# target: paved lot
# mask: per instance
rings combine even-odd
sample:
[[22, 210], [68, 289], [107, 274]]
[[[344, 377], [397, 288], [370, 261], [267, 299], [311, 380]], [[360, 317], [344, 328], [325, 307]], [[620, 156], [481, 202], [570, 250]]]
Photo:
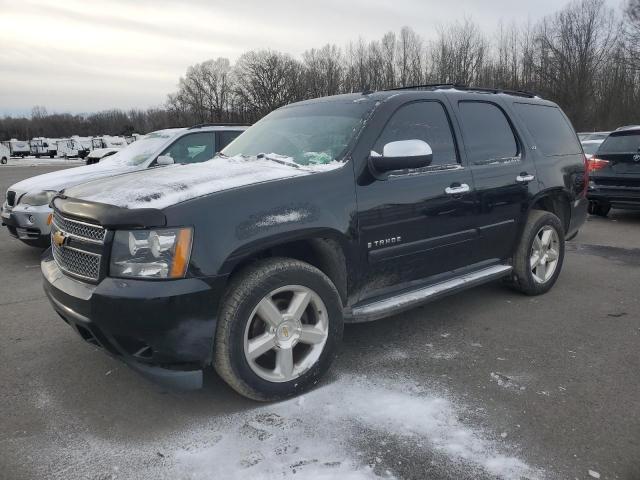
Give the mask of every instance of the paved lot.
[[[569, 245], [564, 270], [556, 287], [544, 297], [526, 298], [494, 283], [378, 323], [347, 327], [341, 354], [327, 381], [305, 397], [275, 405], [257, 405], [234, 394], [213, 373], [207, 374], [205, 390], [191, 393], [170, 392], [143, 379], [123, 365], [82, 342], [51, 310], [40, 288], [39, 253], [10, 238], [3, 227], [0, 236], [0, 478], [106, 479], [111, 478], [407, 478], [590, 478], [639, 480], [640, 474], [640, 214], [615, 211], [609, 219], [591, 219], [579, 237]], [[0, 167], [0, 190], [20, 179], [55, 169], [54, 167]]]

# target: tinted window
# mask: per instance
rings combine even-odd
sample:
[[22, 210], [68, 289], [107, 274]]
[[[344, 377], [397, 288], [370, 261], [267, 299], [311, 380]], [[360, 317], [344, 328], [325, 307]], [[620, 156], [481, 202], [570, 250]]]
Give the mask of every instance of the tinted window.
[[510, 125], [502, 110], [493, 104], [480, 102], [460, 102], [460, 115], [465, 141], [465, 149], [470, 162], [475, 164], [490, 163], [513, 158], [518, 156], [518, 146]]
[[592, 155], [596, 153], [601, 144], [602, 143], [596, 142], [592, 142], [594, 143], [583, 143], [582, 146], [585, 154]]
[[401, 107], [392, 117], [385, 127], [374, 148], [377, 153], [382, 153], [385, 144], [396, 141], [417, 139], [425, 141], [431, 146], [433, 153], [433, 160], [432, 165], [445, 165], [458, 163], [454, 140], [445, 110], [439, 102], [416, 102]]
[[[533, 137], [537, 147], [545, 156], [556, 156], [581, 153], [580, 148], [575, 132], [557, 107], [530, 104], [516, 103], [515, 108], [524, 121], [529, 131]], [[592, 139], [591, 135], [587, 138]]]
[[616, 132], [611, 134], [603, 143], [598, 151], [600, 153], [636, 153], [640, 152], [640, 131], [634, 131], [632, 132], [622, 132], [620, 133]]
[[212, 159], [215, 153], [214, 144], [214, 136], [213, 132], [202, 132], [183, 136], [175, 142], [161, 154], [173, 157], [174, 163], [197, 163]]
[[218, 134], [219, 145], [217, 146], [216, 150], [219, 151], [226, 147], [232, 141], [242, 132], [240, 131], [219, 131]]

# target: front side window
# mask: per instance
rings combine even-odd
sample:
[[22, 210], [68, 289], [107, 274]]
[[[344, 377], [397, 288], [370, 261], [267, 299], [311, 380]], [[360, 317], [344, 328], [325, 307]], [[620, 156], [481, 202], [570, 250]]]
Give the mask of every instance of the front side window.
[[336, 161], [343, 161], [348, 148], [352, 141], [360, 131], [376, 104], [374, 100], [364, 97], [355, 101], [332, 101], [314, 102], [282, 108], [271, 113], [244, 132], [221, 152], [226, 156], [256, 156], [260, 154], [268, 155], [272, 154], [287, 157], [298, 165], [311, 165], [326, 164]]
[[202, 132], [198, 133], [192, 133], [180, 138], [161, 154], [166, 155], [172, 158], [174, 163], [194, 163], [205, 162], [212, 159], [216, 152], [215, 152], [213, 132]]
[[503, 111], [493, 103], [464, 101], [459, 103], [460, 116], [465, 142], [465, 149], [470, 163], [477, 165], [499, 163], [516, 159], [519, 153], [518, 145], [510, 125]]
[[[514, 107], [519, 116], [524, 120], [527, 128], [533, 137], [537, 146], [545, 156], [555, 156], [575, 154], [581, 153], [577, 137], [573, 129], [557, 107], [543, 105], [522, 103], [515, 103]], [[588, 136], [588, 140], [597, 140], [598, 134]]]
[[455, 143], [447, 115], [443, 107], [439, 102], [431, 101], [421, 101], [405, 105], [396, 111], [385, 127], [373, 148], [376, 153], [382, 154], [385, 144], [392, 142], [406, 140], [421, 140], [429, 144], [433, 152], [432, 166], [453, 165], [458, 163]]

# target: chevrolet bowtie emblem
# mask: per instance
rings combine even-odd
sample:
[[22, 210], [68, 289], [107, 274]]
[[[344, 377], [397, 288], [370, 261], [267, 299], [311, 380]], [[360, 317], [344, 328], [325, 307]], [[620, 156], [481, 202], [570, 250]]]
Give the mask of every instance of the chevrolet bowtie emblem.
[[283, 335], [287, 338], [289, 337], [289, 333], [287, 327], [285, 327], [287, 326], [283, 327], [282, 331]]
[[59, 231], [55, 231], [52, 237], [52, 239], [56, 246], [60, 247], [64, 245], [66, 238], [63, 232]]

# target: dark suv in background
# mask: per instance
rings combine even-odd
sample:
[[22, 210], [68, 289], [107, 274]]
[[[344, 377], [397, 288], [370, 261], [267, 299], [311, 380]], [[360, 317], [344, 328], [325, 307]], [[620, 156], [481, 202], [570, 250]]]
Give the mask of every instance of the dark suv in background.
[[573, 127], [556, 104], [526, 93], [431, 85], [400, 90], [336, 96], [302, 102], [278, 109], [244, 132], [213, 161], [126, 174], [69, 188], [53, 200], [52, 247], [41, 260], [45, 290], [56, 312], [87, 341], [101, 347], [143, 373], [192, 388], [201, 385], [203, 367], [210, 365], [238, 392], [255, 400], [271, 400], [294, 395], [317, 383], [337, 352], [345, 322], [364, 322], [390, 316], [434, 299], [502, 277], [527, 295], [544, 294], [554, 285], [563, 266], [565, 239], [575, 235], [585, 220], [587, 210], [585, 157]]
[[602, 216], [607, 216], [611, 208], [630, 209], [640, 210], [640, 126], [632, 126], [619, 129], [611, 133], [589, 161], [589, 172], [590, 178], [588, 194], [589, 202], [589, 213]]

